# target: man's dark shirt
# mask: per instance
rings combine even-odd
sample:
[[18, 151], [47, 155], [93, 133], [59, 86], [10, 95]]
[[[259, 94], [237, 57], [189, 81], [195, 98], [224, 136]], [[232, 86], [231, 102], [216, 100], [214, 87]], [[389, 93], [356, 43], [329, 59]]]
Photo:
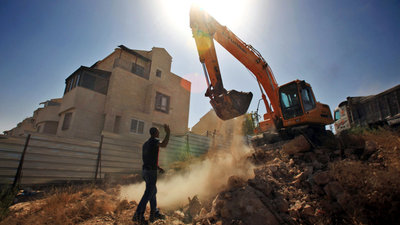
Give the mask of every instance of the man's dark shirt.
[[155, 138], [151, 137], [148, 141], [145, 142], [142, 148], [142, 149], [143, 169], [150, 170], [157, 170], [158, 164], [158, 160], [159, 148], [158, 143], [159, 145], [159, 140]]

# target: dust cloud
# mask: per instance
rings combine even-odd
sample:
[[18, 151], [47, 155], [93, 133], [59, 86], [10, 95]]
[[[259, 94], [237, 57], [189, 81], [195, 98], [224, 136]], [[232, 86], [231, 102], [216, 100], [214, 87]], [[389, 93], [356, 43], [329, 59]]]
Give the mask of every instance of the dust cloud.
[[[157, 200], [158, 206], [167, 209], [174, 209], [183, 206], [188, 203], [188, 197], [198, 196], [200, 200], [209, 200], [223, 189], [226, 185], [229, 177], [234, 175], [246, 179], [254, 176], [253, 171], [253, 165], [248, 161], [246, 156], [250, 151], [250, 147], [245, 145], [242, 133], [242, 125], [243, 117], [218, 124], [220, 124], [218, 128], [223, 129], [229, 129], [232, 135], [230, 147], [225, 149], [215, 149], [211, 148], [203, 161], [194, 162], [190, 167], [183, 172], [176, 172], [157, 181]], [[145, 182], [121, 187], [121, 198], [134, 201], [139, 202], [144, 192], [145, 186]], [[224, 126], [225, 123], [231, 123], [230, 126]]]

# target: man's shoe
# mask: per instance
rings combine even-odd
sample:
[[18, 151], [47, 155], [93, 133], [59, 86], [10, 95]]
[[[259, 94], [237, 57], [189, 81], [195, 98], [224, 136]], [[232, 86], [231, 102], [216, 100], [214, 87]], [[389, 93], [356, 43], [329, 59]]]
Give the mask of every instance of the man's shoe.
[[166, 216], [158, 212], [154, 212], [156, 213], [150, 213], [150, 217], [149, 221], [152, 222], [156, 221], [157, 220], [163, 220], [167, 217]]
[[132, 221], [138, 223], [136, 224], [144, 225], [148, 225], [148, 221], [146, 221], [143, 215], [139, 215], [135, 214], [132, 219]]

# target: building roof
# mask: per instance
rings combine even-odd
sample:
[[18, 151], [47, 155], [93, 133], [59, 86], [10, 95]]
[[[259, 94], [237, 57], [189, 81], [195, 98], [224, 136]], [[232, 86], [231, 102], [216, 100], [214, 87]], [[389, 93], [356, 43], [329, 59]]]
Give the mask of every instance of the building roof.
[[[123, 45], [119, 45], [118, 47], [127, 52], [133, 55], [138, 57], [147, 62], [149, 62], [152, 60], [148, 58], [139, 53], [140, 51], [135, 50], [127, 48], [127, 47]], [[141, 52], [143, 52], [142, 50]]]
[[66, 79], [66, 81], [76, 73], [80, 71], [88, 71], [93, 73], [102, 77], [108, 78], [111, 74], [111, 72], [103, 70], [97, 69], [92, 68], [84, 66], [81, 66], [69, 76]]

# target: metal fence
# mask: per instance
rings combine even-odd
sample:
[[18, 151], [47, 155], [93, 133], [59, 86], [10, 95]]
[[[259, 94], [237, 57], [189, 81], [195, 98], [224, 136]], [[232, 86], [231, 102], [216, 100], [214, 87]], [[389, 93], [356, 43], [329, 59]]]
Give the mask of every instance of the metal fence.
[[[21, 172], [21, 184], [60, 183], [58, 182], [93, 180], [97, 172], [97, 178], [103, 178], [107, 175], [125, 175], [137, 173], [141, 170], [142, 161], [141, 158], [141, 151], [142, 141], [130, 140], [104, 136], [100, 142], [84, 140], [71, 139], [39, 135], [31, 135], [27, 148]], [[159, 159], [160, 166], [168, 168], [169, 165], [175, 161], [184, 159], [188, 156], [198, 156], [207, 152], [213, 142], [211, 138], [189, 133], [183, 136], [171, 136], [167, 149], [161, 149]], [[0, 139], [0, 184], [8, 184], [13, 183], [22, 154], [26, 137], [9, 137]]]

